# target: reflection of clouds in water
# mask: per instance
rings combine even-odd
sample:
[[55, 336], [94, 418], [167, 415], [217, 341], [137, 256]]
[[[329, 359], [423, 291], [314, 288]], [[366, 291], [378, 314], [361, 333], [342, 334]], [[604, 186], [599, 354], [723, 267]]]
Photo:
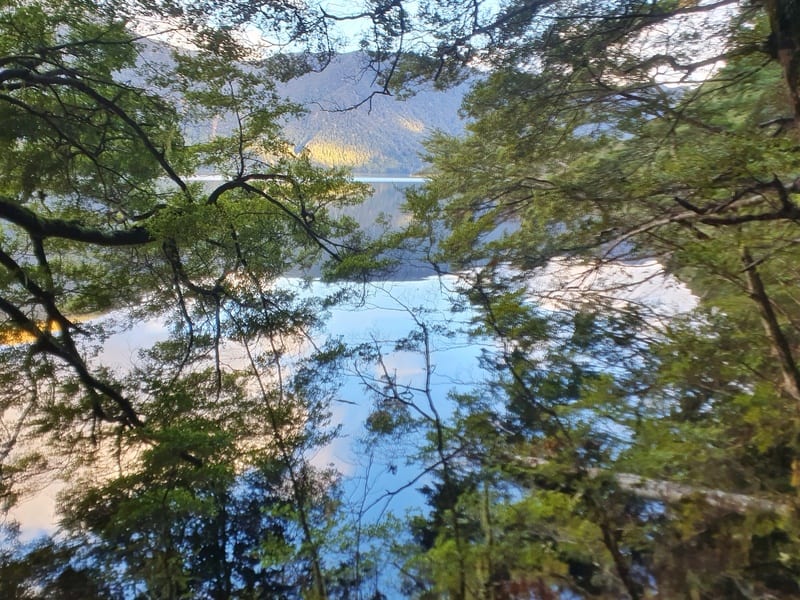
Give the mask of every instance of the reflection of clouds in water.
[[[347, 459], [352, 441], [348, 438], [341, 438], [333, 441], [326, 446], [315, 451], [309, 458], [311, 464], [315, 467], [322, 469], [333, 467], [345, 477], [349, 477], [355, 474], [357, 465]], [[336, 414], [333, 419], [336, 420]]]
[[[167, 339], [168, 335], [165, 322], [161, 319], [153, 319], [137, 323], [128, 329], [114, 334], [103, 344], [103, 350], [98, 359], [101, 364], [120, 372], [126, 372], [139, 361], [138, 353], [141, 349], [147, 348], [159, 341]], [[107, 317], [105, 319], [111, 321], [112, 317]]]
[[[482, 347], [462, 333], [472, 312], [452, 313], [449, 307], [459, 280], [451, 276], [410, 281], [397, 281], [366, 284], [350, 304], [331, 309], [320, 339], [341, 337], [346, 344], [380, 343], [388, 371], [397, 377], [397, 384], [424, 388], [425, 370], [424, 356], [420, 352], [394, 350], [394, 342], [419, 329], [409, 309], [431, 329], [431, 361], [434, 367], [431, 380], [435, 400], [444, 419], [454, 408], [446, 396], [449, 390], [474, 388], [483, 375], [476, 361]], [[367, 449], [357, 442], [363, 433], [363, 424], [375, 402], [352, 367], [341, 376], [341, 386], [331, 407], [332, 424], [342, 426], [342, 436], [309, 457], [317, 467], [335, 466], [348, 479], [348, 493], [367, 490], [373, 502], [388, 490], [399, 488], [417, 475], [418, 467], [405, 466], [405, 458], [416, 451], [413, 439], [388, 449]], [[557, 309], [578, 299], [589, 288], [603, 287], [611, 295], [616, 295], [660, 309], [661, 313], [674, 314], [692, 307], [694, 300], [687, 288], [672, 278], [661, 276], [659, 264], [647, 262], [636, 265], [615, 265], [599, 270], [555, 260], [533, 281], [527, 282], [532, 294], [546, 308]], [[98, 360], [104, 365], [123, 371], [137, 363], [139, 350], [167, 337], [164, 320], [151, 319], [109, 337]], [[11, 515], [21, 522], [26, 538], [53, 527], [56, 487], [50, 486], [37, 496], [21, 504]], [[299, 291], [304, 297], [329, 295], [336, 287], [316, 281], [309, 284], [296, 279], [284, 279], [280, 285]], [[395, 510], [419, 505], [418, 483], [392, 502]], [[242, 356], [229, 348], [225, 357], [226, 363], [241, 365]], [[373, 365], [362, 365], [368, 375], [378, 378], [382, 373]], [[553, 288], [555, 282], [566, 287], [559, 293], [547, 295], [543, 291]], [[436, 330], [439, 326], [460, 332], [451, 338]]]
[[[424, 375], [425, 364], [423, 358], [419, 353], [411, 352], [394, 352], [386, 357], [384, 361], [388, 371], [396, 380], [399, 385], [412, 384], [419, 377]], [[375, 374], [380, 376], [381, 372], [376, 367]]]
[[[369, 291], [358, 303], [330, 310], [330, 321], [320, 337], [342, 336], [345, 342], [353, 344], [371, 341], [375, 339], [386, 340], [392, 345], [396, 339], [405, 336], [414, 326], [409, 314], [398, 306], [394, 297], [411, 306], [421, 305], [443, 311], [447, 305], [435, 280], [387, 283], [387, 291], [373, 285], [366, 286]], [[332, 424], [342, 426], [343, 436], [325, 447], [316, 450], [310, 458], [314, 465], [320, 467], [334, 466], [346, 477], [355, 475], [360, 466], [353, 454], [354, 441], [359, 436], [371, 402], [357, 377], [351, 373], [342, 377], [343, 385], [337, 396], [345, 402], [334, 402], [331, 407]], [[123, 327], [124, 319], [122, 313], [113, 313], [99, 318], [96, 324], [104, 324], [117, 331], [107, 339], [95, 363], [111, 368], [121, 374], [133, 368], [140, 362], [139, 352], [168, 337], [167, 325], [164, 319], [152, 319], [138, 323], [130, 327]], [[10, 517], [20, 522], [24, 539], [54, 531], [56, 494], [62, 485], [54, 483], [12, 509]], [[423, 373], [421, 360], [414, 353], [392, 353], [386, 360], [403, 377], [415, 378]], [[299, 280], [287, 279], [280, 284], [302, 291], [302, 295], [328, 295], [336, 288], [316, 281], [309, 285]], [[246, 362], [246, 356], [241, 347], [231, 344], [226, 346], [222, 360], [229, 367], [242, 367]]]
[[[463, 286], [463, 280], [455, 277], [430, 278], [424, 280], [375, 284], [366, 291], [360, 306], [351, 311], [334, 312], [329, 331], [346, 334], [345, 339], [351, 343], [379, 341], [385, 352], [384, 361], [389, 374], [396, 377], [397, 384], [423, 388], [426, 375], [424, 357], [420, 352], [393, 351], [393, 342], [419, 327], [403, 305], [412, 309], [424, 307], [415, 314], [431, 329], [432, 396], [440, 416], [446, 420], [456, 407], [447, 394], [451, 391], [468, 391], [482, 383], [485, 374], [479, 367], [480, 341], [466, 336], [466, 325], [474, 312], [453, 313], [450, 309], [455, 294], [450, 291]], [[673, 277], [664, 274], [662, 266], [652, 260], [635, 264], [611, 263], [592, 265], [556, 259], [524, 284], [532, 300], [546, 310], [562, 310], [602, 299], [615, 306], [631, 303], [648, 308], [654, 318], [665, 319], [691, 309], [697, 302], [688, 288]], [[420, 474], [420, 464], [409, 464], [408, 457], [417, 456], [422, 439], [391, 440], [379, 448], [356, 443], [374, 401], [367, 396], [362, 404], [348, 408], [345, 431], [353, 431], [353, 445], [341, 445], [350, 452], [350, 479], [347, 487], [353, 498], [365, 493], [366, 499], [362, 506], [372, 506], [371, 516], [377, 519], [388, 506], [397, 511], [421, 507], [423, 499], [418, 491], [426, 479], [415, 480]], [[341, 391], [362, 388], [361, 397], [365, 395], [361, 383], [354, 378]], [[427, 409], [427, 399], [417, 390], [413, 400]], [[435, 331], [438, 324], [458, 333], [451, 337]], [[383, 373], [373, 366], [368, 373], [377, 378]], [[402, 490], [397, 496], [390, 492]]]
[[655, 260], [645, 260], [634, 263], [628, 262], [602, 261], [592, 264], [563, 258], [550, 261], [529, 285], [530, 292], [544, 309], [555, 310], [578, 306], [582, 303], [591, 302], [600, 299], [618, 307], [627, 302], [649, 308], [655, 316], [669, 317], [694, 308], [697, 300], [687, 286], [664, 272], [663, 266]]
[[21, 537], [24, 542], [43, 535], [54, 533], [57, 516], [56, 511], [56, 496], [63, 486], [60, 482], [54, 482], [30, 497], [23, 500], [9, 512], [10, 519], [19, 522], [21, 526]]
[[[332, 336], [340, 335], [349, 344], [379, 344], [386, 369], [400, 387], [411, 386], [408, 397], [429, 412], [428, 400], [420, 390], [425, 387], [426, 372], [424, 352], [405, 349], [395, 350], [395, 342], [420, 329], [414, 316], [427, 326], [430, 333], [432, 398], [442, 418], [446, 419], [455, 407], [446, 394], [454, 388], [474, 387], [480, 375], [477, 358], [481, 347], [462, 332], [471, 313], [454, 314], [450, 308], [457, 277], [448, 276], [441, 279], [434, 277], [419, 280], [376, 283], [364, 287], [358, 301], [352, 306], [333, 311], [325, 329]], [[374, 445], [363, 441], [364, 423], [376, 403], [375, 399], [365, 388], [359, 374], [352, 372], [344, 377], [339, 396], [348, 402], [341, 410], [344, 439], [336, 442], [335, 463], [348, 478], [345, 482], [345, 495], [361, 510], [368, 506], [366, 521], [379, 519], [387, 507], [399, 512], [421, 506], [423, 500], [418, 491], [424, 480], [415, 481], [421, 468], [412, 460], [423, 441], [416, 435], [390, 439]], [[360, 366], [362, 375], [379, 379], [383, 373], [382, 368], [364, 360]], [[453, 337], [445, 336], [444, 329], [461, 332]], [[402, 488], [399, 494], [391, 493]]]

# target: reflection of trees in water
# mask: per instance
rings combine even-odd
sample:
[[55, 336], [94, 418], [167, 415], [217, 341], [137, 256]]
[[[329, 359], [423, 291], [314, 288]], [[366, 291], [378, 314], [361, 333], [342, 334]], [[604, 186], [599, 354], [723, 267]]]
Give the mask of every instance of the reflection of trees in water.
[[376, 223], [382, 220], [391, 227], [398, 227], [407, 222], [407, 218], [403, 215], [401, 208], [404, 201], [405, 190], [414, 184], [403, 182], [369, 182], [374, 191], [373, 195], [360, 205], [344, 208], [340, 213], [353, 217], [361, 226], [371, 233], [377, 233], [382, 228]]

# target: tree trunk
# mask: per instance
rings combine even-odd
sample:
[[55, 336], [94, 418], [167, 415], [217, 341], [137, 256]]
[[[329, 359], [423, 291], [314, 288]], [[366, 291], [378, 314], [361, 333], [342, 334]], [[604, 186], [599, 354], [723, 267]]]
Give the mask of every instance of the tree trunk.
[[791, 347], [780, 326], [770, 300], [749, 250], [745, 247], [741, 251], [741, 257], [747, 279], [748, 295], [756, 302], [765, 332], [769, 340], [773, 353], [778, 360], [783, 379], [781, 389], [788, 396], [800, 403], [800, 372], [794, 359]]
[[[676, 503], [694, 498], [700, 499], [710, 507], [729, 512], [740, 514], [751, 512], [769, 513], [787, 517], [795, 510], [793, 505], [755, 496], [735, 493], [693, 485], [642, 477], [634, 474], [624, 473], [616, 473], [611, 477], [620, 489], [646, 499], [658, 500], [667, 503]], [[590, 469], [589, 474], [593, 477], [599, 476], [605, 472], [600, 469]]]
[[771, 51], [783, 70], [784, 78], [792, 107], [795, 129], [800, 129], [800, 6], [796, 0], [766, 0], [764, 5], [768, 15], [771, 29], [770, 39]]

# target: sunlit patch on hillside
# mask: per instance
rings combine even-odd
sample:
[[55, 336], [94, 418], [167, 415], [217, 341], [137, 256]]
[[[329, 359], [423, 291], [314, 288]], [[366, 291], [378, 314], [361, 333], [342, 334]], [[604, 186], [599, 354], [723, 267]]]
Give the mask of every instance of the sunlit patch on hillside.
[[341, 166], [356, 167], [367, 164], [374, 156], [371, 152], [361, 147], [318, 140], [311, 140], [305, 148], [310, 152], [313, 161], [326, 167], [336, 167]]

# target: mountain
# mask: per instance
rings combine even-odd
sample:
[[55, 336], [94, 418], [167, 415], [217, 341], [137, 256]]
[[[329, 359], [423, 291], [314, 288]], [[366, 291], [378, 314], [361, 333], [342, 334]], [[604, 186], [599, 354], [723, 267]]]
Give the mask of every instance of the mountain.
[[279, 86], [278, 93], [308, 108], [307, 115], [285, 124], [284, 131], [297, 150], [308, 149], [314, 161], [327, 166], [350, 166], [358, 174], [410, 175], [420, 171], [425, 166], [421, 158], [423, 140], [436, 130], [456, 135], [463, 131], [464, 125], [457, 113], [463, 97], [469, 87], [469, 83], [444, 91], [435, 90], [430, 86], [421, 88], [411, 98], [399, 99], [395, 96], [375, 95], [364, 103], [377, 88], [373, 87], [372, 72], [364, 70], [365, 56], [356, 52], [339, 55], [322, 71], [309, 73]]
[[[445, 91], [438, 91], [429, 86], [418, 89], [416, 94], [406, 99], [383, 95], [374, 95], [369, 102], [362, 102], [380, 89], [373, 85], [372, 72], [365, 70], [366, 56], [358, 51], [336, 56], [326, 68], [303, 75], [277, 86], [277, 94], [305, 107], [308, 111], [304, 116], [284, 122], [284, 135], [298, 152], [306, 149], [316, 163], [326, 166], [348, 166], [358, 175], [410, 175], [418, 173], [424, 165], [420, 155], [423, 151], [422, 142], [436, 130], [458, 135], [465, 127], [458, 115], [460, 104], [470, 84], [466, 83]], [[172, 49], [168, 44], [152, 40], [140, 42], [140, 64], [154, 73], [164, 72], [173, 66]], [[224, 135], [232, 132], [235, 121], [230, 115], [221, 115], [212, 122], [187, 124], [186, 135], [192, 142], [203, 141], [213, 134]], [[149, 86], [136, 70], [120, 73], [121, 78], [140, 86]]]

